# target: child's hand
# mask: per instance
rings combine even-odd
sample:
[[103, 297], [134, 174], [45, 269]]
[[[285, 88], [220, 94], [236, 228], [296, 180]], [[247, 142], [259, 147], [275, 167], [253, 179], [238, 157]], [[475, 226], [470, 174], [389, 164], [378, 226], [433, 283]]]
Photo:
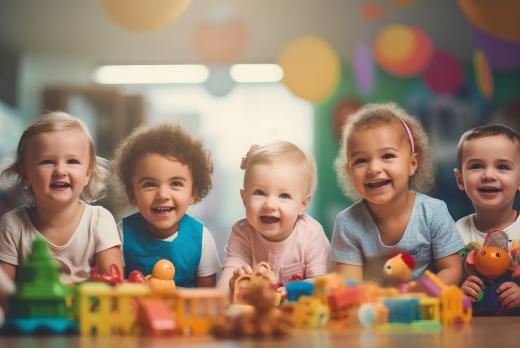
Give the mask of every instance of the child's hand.
[[250, 265], [243, 265], [242, 267], [235, 270], [234, 269], [233, 275], [230, 280], [229, 282], [229, 286], [231, 290], [231, 293], [233, 293], [236, 280], [238, 278], [243, 275], [250, 274], [254, 273]]
[[483, 281], [481, 279], [474, 275], [470, 275], [463, 283], [461, 287], [462, 290], [466, 295], [471, 297], [473, 301], [477, 300], [478, 295], [482, 289], [483, 285]]
[[512, 282], [505, 282], [496, 290], [499, 295], [499, 300], [503, 309], [507, 309], [511, 308], [520, 307], [520, 287], [516, 284]]

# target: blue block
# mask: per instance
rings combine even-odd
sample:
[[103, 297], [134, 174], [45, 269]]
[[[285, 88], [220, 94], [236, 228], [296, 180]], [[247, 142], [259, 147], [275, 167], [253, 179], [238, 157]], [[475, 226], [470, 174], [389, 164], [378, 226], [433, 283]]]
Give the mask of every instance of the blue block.
[[287, 300], [290, 302], [296, 302], [300, 296], [305, 295], [309, 296], [313, 296], [314, 292], [314, 283], [307, 281], [292, 281], [287, 284], [285, 288], [287, 292]]
[[385, 299], [383, 303], [389, 309], [388, 320], [391, 323], [411, 323], [416, 320], [421, 320], [421, 310], [420, 303], [419, 299], [414, 298], [412, 299]]

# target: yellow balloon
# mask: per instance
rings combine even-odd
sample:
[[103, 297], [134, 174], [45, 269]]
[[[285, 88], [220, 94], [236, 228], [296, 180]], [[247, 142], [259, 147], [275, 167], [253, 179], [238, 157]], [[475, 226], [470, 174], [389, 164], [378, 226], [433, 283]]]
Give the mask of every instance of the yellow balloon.
[[290, 43], [283, 51], [278, 60], [284, 74], [283, 81], [292, 93], [301, 98], [316, 103], [321, 102], [333, 92], [339, 83], [341, 68], [340, 60], [334, 48], [326, 41], [314, 36], [304, 36]]
[[494, 88], [492, 72], [487, 58], [484, 53], [480, 50], [476, 50], [474, 53], [474, 66], [477, 84], [483, 96], [489, 99], [493, 96], [494, 92]]
[[192, 0], [101, 0], [104, 8], [108, 15], [119, 25], [127, 29], [134, 31], [151, 31], [160, 29], [172, 23], [177, 17], [183, 13]]
[[413, 52], [415, 44], [415, 37], [413, 31], [408, 26], [402, 25], [393, 25], [383, 30], [379, 35], [375, 43], [376, 50], [387, 59], [391, 61], [400, 61], [409, 57]]

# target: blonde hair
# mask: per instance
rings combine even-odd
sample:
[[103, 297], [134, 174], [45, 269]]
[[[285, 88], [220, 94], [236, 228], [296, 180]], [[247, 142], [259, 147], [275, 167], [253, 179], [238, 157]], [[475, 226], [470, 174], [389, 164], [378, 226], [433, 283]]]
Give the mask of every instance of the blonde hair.
[[21, 191], [24, 187], [23, 179], [24, 177], [24, 164], [27, 148], [29, 141], [37, 135], [44, 133], [50, 133], [58, 131], [74, 129], [80, 130], [85, 136], [88, 142], [89, 150], [89, 167], [88, 169], [91, 173], [91, 177], [89, 182], [85, 187], [81, 195], [81, 199], [88, 203], [96, 201], [104, 197], [106, 191], [106, 187], [103, 181], [109, 172], [110, 166], [108, 161], [95, 155], [95, 147], [91, 136], [88, 130], [81, 120], [76, 117], [61, 111], [54, 111], [42, 115], [32, 122], [23, 133], [18, 144], [15, 161], [0, 174], [5, 177], [16, 177], [15, 183], [8, 190]]
[[262, 146], [257, 149], [248, 157], [244, 175], [244, 188], [251, 171], [251, 168], [258, 164], [271, 163], [278, 160], [291, 160], [303, 165], [304, 169], [307, 174], [308, 178], [307, 194], [312, 195], [316, 187], [316, 165], [314, 159], [294, 144], [286, 141], [276, 141], [263, 146]]
[[[373, 128], [383, 125], [398, 125], [401, 130], [403, 139], [409, 143], [409, 137], [406, 129], [402, 123], [403, 120], [411, 131], [415, 147], [415, 151], [417, 158], [417, 169], [413, 176], [409, 177], [409, 189], [420, 192], [429, 192], [433, 187], [434, 182], [433, 173], [433, 165], [428, 147], [428, 138], [422, 126], [418, 120], [408, 114], [394, 103], [384, 103], [380, 104], [368, 104], [364, 106], [349, 117], [343, 127], [342, 135], [339, 152], [334, 164], [338, 182], [347, 196], [351, 198], [360, 198], [355, 190], [352, 181], [348, 168], [348, 141], [350, 137], [354, 132]], [[374, 139], [372, 141], [378, 141]]]
[[205, 149], [201, 140], [194, 137], [179, 125], [171, 123], [163, 123], [153, 126], [142, 126], [135, 129], [118, 147], [115, 154], [114, 165], [120, 184], [122, 184], [127, 194], [132, 192], [132, 178], [135, 173], [137, 161], [141, 158], [148, 154], [157, 154], [169, 158], [175, 158], [181, 163], [188, 166], [192, 175], [193, 183], [192, 189], [194, 194], [195, 202], [198, 202], [208, 194], [212, 187], [212, 180], [213, 166], [210, 153]]

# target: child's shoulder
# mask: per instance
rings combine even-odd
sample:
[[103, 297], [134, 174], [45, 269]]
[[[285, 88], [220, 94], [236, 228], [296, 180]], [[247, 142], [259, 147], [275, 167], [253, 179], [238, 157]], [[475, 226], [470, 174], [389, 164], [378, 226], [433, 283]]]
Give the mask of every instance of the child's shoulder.
[[0, 217], [0, 223], [3, 224], [7, 224], [25, 221], [28, 219], [27, 211], [27, 207], [25, 206], [19, 206], [9, 211]]
[[416, 191], [415, 196], [415, 205], [418, 206], [422, 206], [429, 209], [427, 210], [435, 214], [437, 210], [430, 210], [433, 209], [443, 209], [448, 208], [446, 204], [443, 200], [429, 196], [425, 194]]
[[307, 214], [303, 214], [302, 216], [298, 218], [295, 228], [301, 228], [307, 230], [305, 231], [317, 232], [321, 232], [323, 231], [323, 227], [320, 222], [319, 222], [314, 218], [311, 216]]
[[357, 220], [362, 216], [366, 215], [367, 211], [368, 213], [367, 207], [364, 200], [362, 200], [355, 203], [341, 211], [336, 215], [336, 219], [337, 221], [346, 220], [353, 220], [351, 219]]

